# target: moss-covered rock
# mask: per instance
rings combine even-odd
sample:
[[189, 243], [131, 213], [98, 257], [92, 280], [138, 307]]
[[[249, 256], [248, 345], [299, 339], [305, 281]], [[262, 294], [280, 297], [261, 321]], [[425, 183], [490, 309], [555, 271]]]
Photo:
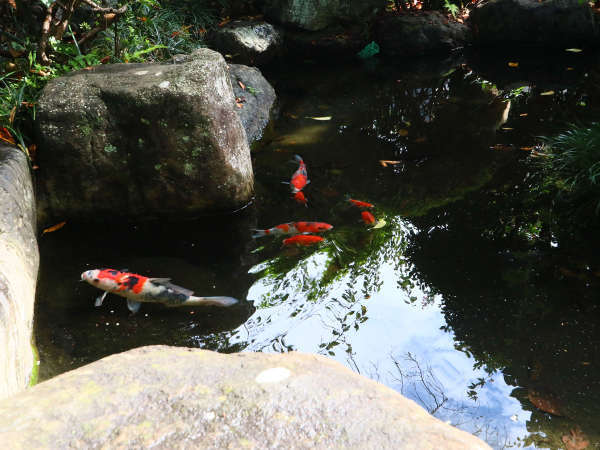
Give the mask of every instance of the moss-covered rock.
[[182, 64], [121, 64], [98, 66], [88, 71], [79, 71], [53, 80], [46, 86], [39, 100], [38, 126], [40, 137], [39, 163], [40, 167], [40, 203], [44, 212], [53, 217], [95, 220], [136, 217], [184, 217], [206, 212], [230, 211], [248, 203], [253, 191], [253, 176], [246, 134], [238, 117], [227, 65], [221, 55], [208, 49], [198, 49]]
[[485, 449], [489, 447], [477, 438], [435, 419], [419, 406], [389, 388], [365, 378], [322, 356], [295, 353], [281, 354], [246, 353], [227, 355], [196, 349], [154, 346], [140, 348], [108, 357], [40, 384], [29, 391], [0, 402], [0, 445], [4, 448], [67, 448], [71, 447], [174, 448], [403, 448]]

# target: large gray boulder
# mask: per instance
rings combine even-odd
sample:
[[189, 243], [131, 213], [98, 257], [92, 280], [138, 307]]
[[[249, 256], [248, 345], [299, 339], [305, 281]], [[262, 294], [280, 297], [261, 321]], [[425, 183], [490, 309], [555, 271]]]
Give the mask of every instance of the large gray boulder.
[[34, 303], [39, 261], [39, 256], [36, 238], [36, 223], [34, 194], [27, 157], [20, 150], [0, 143], [0, 398], [6, 397], [22, 390], [29, 384], [35, 363], [32, 345], [32, 332]]
[[472, 28], [475, 43], [481, 45], [504, 45], [511, 43], [566, 47], [576, 45], [595, 44], [598, 36], [598, 29], [594, 15], [587, 2], [581, 2], [577, 0], [549, 0], [542, 2], [531, 0], [491, 0], [477, 6], [470, 14], [470, 24]]
[[458, 22], [450, 21], [442, 14], [436, 11], [432, 11], [417, 15], [392, 15], [384, 17], [376, 24], [376, 40], [380, 46], [382, 53], [391, 56], [419, 56], [437, 53], [448, 53], [452, 50], [464, 46], [470, 37], [470, 33], [467, 26]]
[[314, 31], [321, 30], [340, 23], [367, 23], [381, 8], [385, 7], [385, 1], [379, 0], [266, 0], [263, 9], [267, 17], [277, 23], [288, 26], [305, 30]]
[[247, 138], [238, 116], [227, 64], [219, 53], [206, 49], [198, 49], [182, 64], [119, 64], [102, 66], [69, 74], [51, 81], [44, 89], [38, 103], [39, 155], [40, 203], [47, 215], [62, 219], [105, 220], [109, 218], [185, 217], [207, 212], [235, 210], [250, 200], [253, 190], [253, 175]]
[[0, 402], [0, 447], [14, 449], [47, 448], [286, 448], [488, 449], [487, 445], [474, 436], [454, 428], [430, 416], [424, 409], [389, 388], [361, 376], [326, 357], [294, 353], [282, 354], [245, 353], [226, 355], [203, 350], [160, 346], [150, 346], [111, 356], [44, 382], [25, 392]]

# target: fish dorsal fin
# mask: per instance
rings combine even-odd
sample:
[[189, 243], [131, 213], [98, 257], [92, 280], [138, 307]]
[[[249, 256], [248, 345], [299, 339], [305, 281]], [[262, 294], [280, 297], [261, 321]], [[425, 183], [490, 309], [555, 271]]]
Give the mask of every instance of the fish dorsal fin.
[[140, 308], [141, 304], [142, 303], [129, 299], [127, 299], [127, 306], [130, 311], [134, 314], [138, 312]]
[[150, 279], [154, 284], [162, 286], [166, 288], [185, 295], [189, 296], [193, 295], [193, 291], [180, 286], [174, 284], [170, 282], [170, 278], [152, 278]]

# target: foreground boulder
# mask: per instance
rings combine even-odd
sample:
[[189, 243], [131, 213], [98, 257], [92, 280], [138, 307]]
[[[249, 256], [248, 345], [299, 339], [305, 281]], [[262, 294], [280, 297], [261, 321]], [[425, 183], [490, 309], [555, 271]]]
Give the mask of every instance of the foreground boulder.
[[206, 212], [235, 210], [248, 202], [253, 192], [253, 177], [249, 148], [245, 132], [238, 117], [227, 64], [219, 53], [206, 49], [198, 49], [182, 64], [121, 64], [98, 66], [88, 71], [80, 71], [52, 80], [45, 88], [38, 102], [39, 156], [40, 204], [48, 216], [64, 219], [103, 220], [112, 218], [183, 217]]
[[577, 0], [550, 0], [542, 2], [531, 0], [491, 0], [477, 6], [470, 14], [470, 23], [473, 30], [474, 42], [480, 45], [505, 45], [509, 43], [565, 47], [575, 45], [595, 44], [598, 36], [598, 28], [593, 14], [587, 2], [581, 2]]
[[363, 377], [324, 357], [294, 353], [282, 354], [245, 353], [226, 355], [203, 350], [151, 345], [108, 357], [40, 384], [28, 391], [0, 402], [0, 445], [4, 448], [149, 448], [157, 445], [161, 448], [405, 448], [483, 449], [489, 447], [477, 438], [435, 419], [414, 403], [389, 388]]
[[39, 260], [38, 250], [35, 232], [35, 207], [33, 190], [27, 157], [19, 149], [0, 144], [0, 374], [0, 399], [25, 389], [29, 383], [35, 361], [32, 346], [32, 333], [34, 302]]
[[447, 17], [435, 10], [417, 15], [391, 15], [383, 17], [376, 25], [376, 35], [383, 54], [393, 56], [419, 56], [438, 53], [448, 53], [452, 50], [464, 46], [470, 37], [470, 32], [466, 25], [453, 21], [449, 21]]

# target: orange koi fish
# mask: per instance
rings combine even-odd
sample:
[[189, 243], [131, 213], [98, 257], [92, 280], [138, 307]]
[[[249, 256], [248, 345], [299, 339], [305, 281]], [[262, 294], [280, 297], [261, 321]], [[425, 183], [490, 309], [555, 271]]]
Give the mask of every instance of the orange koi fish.
[[297, 202], [306, 206], [307, 208], [307, 200], [303, 192], [301, 191], [299, 191], [294, 194], [293, 195], [293, 199]]
[[95, 300], [95, 306], [100, 306], [108, 293], [112, 293], [126, 298], [129, 310], [136, 314], [142, 302], [162, 303], [168, 306], [194, 306], [201, 305], [230, 306], [238, 302], [236, 298], [219, 296], [215, 297], [201, 297], [193, 296], [193, 291], [184, 288], [170, 283], [170, 278], [150, 278], [137, 274], [111, 269], [94, 269], [82, 273], [81, 279], [98, 288], [105, 291]]
[[366, 202], [357, 200], [350, 198], [348, 198], [348, 200], [351, 204], [360, 208], [373, 208], [374, 206], [375, 205]]
[[306, 246], [315, 244], [324, 240], [322, 237], [313, 235], [308, 235], [300, 234], [302, 235], [297, 235], [283, 240], [283, 245], [291, 245], [296, 244]]
[[375, 217], [370, 212], [366, 211], [362, 211], [361, 214], [362, 219], [365, 224], [374, 224], [375, 222]]
[[330, 230], [334, 227], [328, 223], [318, 222], [313, 222], [302, 221], [298, 222], [291, 222], [278, 225], [269, 229], [259, 230], [254, 230], [255, 232], [252, 237], [255, 238], [270, 235], [301, 234], [299, 233], [316, 233]]

